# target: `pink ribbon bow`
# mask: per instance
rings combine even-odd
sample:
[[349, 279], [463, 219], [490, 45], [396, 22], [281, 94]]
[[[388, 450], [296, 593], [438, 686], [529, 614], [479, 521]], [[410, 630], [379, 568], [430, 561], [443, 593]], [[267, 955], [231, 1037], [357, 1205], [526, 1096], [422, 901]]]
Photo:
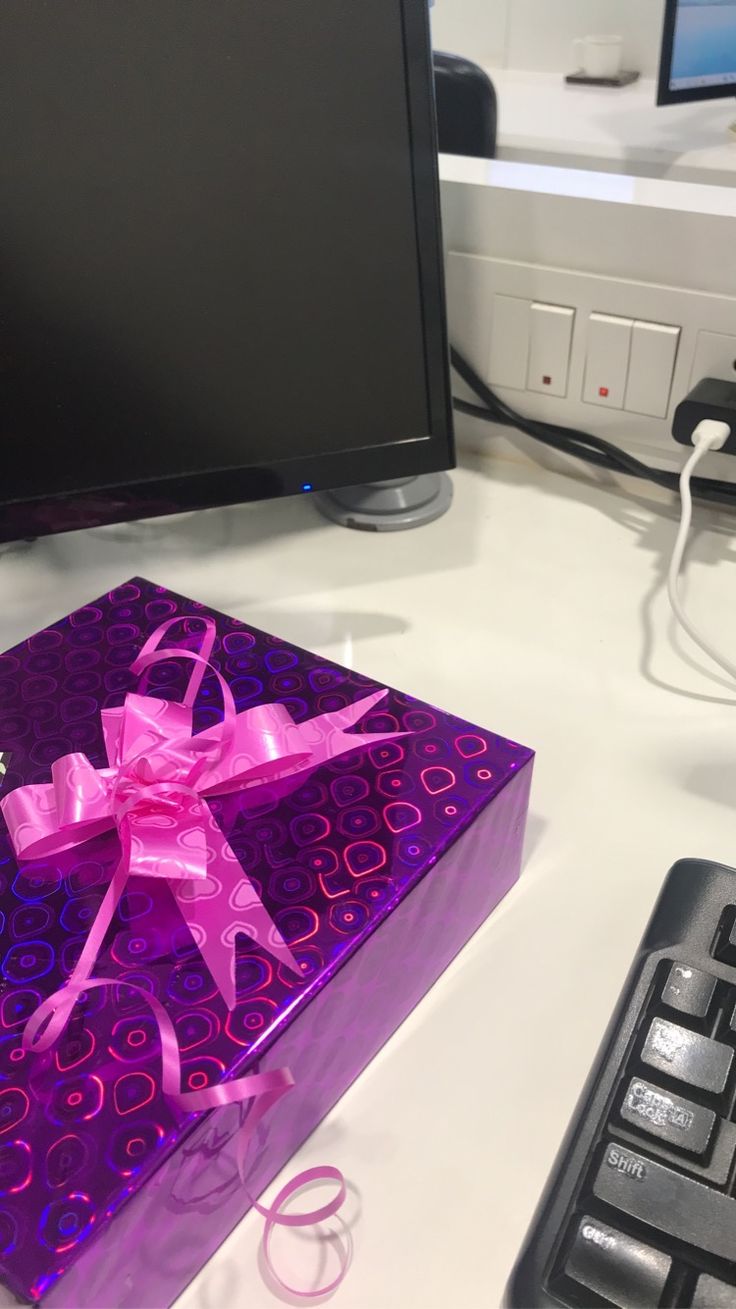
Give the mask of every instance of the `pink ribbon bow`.
[[176, 648], [156, 648], [169, 629], [183, 620], [175, 618], [155, 629], [131, 667], [138, 674], [156, 663], [174, 658], [189, 660], [194, 666], [182, 704], [130, 693], [122, 706], [100, 711], [109, 767], [97, 770], [83, 753], [70, 753], [53, 763], [51, 784], [21, 786], [0, 802], [17, 857], [33, 860], [75, 847], [116, 827], [123, 855], [84, 947], [85, 968], [75, 968], [74, 983], [88, 978], [116, 906], [130, 875], [152, 877], [167, 882], [203, 958], [229, 1009], [235, 1006], [235, 957], [237, 936], [243, 932], [293, 972], [299, 971], [292, 953], [206, 804], [204, 799], [277, 782], [355, 749], [387, 739], [386, 735], [362, 734], [357, 737], [347, 732], [387, 693], [381, 690], [348, 707], [296, 725], [283, 704], [262, 705], [237, 713], [229, 686], [214, 668], [223, 700], [223, 720], [213, 728], [193, 735], [191, 711], [214, 645], [216, 630], [212, 618], [197, 618], [205, 627], [200, 654]]

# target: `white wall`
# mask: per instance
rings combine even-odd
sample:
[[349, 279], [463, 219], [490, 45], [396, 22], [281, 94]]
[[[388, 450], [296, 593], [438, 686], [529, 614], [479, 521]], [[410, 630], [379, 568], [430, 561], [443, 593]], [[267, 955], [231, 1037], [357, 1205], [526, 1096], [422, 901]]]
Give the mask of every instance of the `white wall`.
[[596, 32], [622, 34], [626, 41], [627, 63], [646, 73], [653, 73], [658, 62], [665, 0], [510, 0], [509, 31], [506, 54], [507, 67], [564, 70], [573, 68], [571, 44], [574, 37]]
[[512, 68], [569, 71], [572, 66], [572, 42], [575, 37], [594, 32], [619, 33], [626, 39], [627, 63], [652, 76], [657, 70], [665, 0], [435, 0], [433, 23], [434, 40], [438, 47], [466, 55], [481, 63]]
[[512, 0], [435, 0], [435, 7], [432, 14], [433, 41], [436, 48], [465, 55], [480, 63], [498, 67], [506, 64], [508, 7]]

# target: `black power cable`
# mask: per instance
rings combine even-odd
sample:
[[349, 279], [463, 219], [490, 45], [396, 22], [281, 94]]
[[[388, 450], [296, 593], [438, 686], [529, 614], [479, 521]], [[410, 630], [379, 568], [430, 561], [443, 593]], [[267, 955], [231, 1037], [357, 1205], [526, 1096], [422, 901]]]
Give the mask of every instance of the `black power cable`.
[[[522, 416], [498, 396], [479, 376], [454, 346], [451, 350], [451, 362], [458, 375], [482, 402], [480, 406], [454, 398], [453, 405], [457, 411], [481, 419], [514, 427], [548, 447], [617, 473], [645, 479], [674, 492], [679, 491], [679, 474], [647, 465], [630, 454], [604, 439], [571, 427], [542, 422]], [[736, 484], [715, 479], [694, 477], [691, 484], [692, 494], [703, 500], [733, 507], [736, 503]]]

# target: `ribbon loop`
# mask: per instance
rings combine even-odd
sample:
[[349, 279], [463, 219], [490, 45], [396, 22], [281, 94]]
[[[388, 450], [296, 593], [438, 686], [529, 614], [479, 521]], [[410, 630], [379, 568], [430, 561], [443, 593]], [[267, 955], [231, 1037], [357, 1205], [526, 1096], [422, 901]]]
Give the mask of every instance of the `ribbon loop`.
[[52, 1047], [62, 1034], [67, 1025], [82, 988], [77, 989], [67, 984], [41, 1003], [28, 1020], [23, 1031], [22, 1040], [22, 1048], [40, 1053]]
[[132, 673], [142, 673], [154, 662], [147, 657], [157, 650], [161, 660], [180, 657], [183, 652], [175, 647], [165, 651], [159, 649], [162, 638], [173, 628], [191, 622], [200, 622], [203, 628], [199, 652], [202, 661], [191, 670], [186, 690], [182, 701], [183, 707], [191, 709], [194, 704], [213, 651], [216, 637], [216, 626], [214, 620], [204, 615], [189, 615], [181, 617], [176, 616], [160, 624], [146, 641], [131, 667]]
[[[137, 657], [134, 667], [138, 670], [143, 670], [158, 663], [167, 661], [172, 658], [183, 659], [194, 664], [199, 673], [198, 687], [206, 668], [213, 673], [218, 683], [223, 703], [223, 720], [207, 734], [207, 746], [203, 747], [202, 741], [198, 742], [199, 748], [209, 748], [214, 758], [220, 758], [233, 738], [237, 711], [230, 687], [222, 676], [203, 656], [187, 650], [160, 650]], [[193, 674], [186, 695], [181, 705], [190, 713], [191, 707], [189, 697], [194, 678]], [[187, 742], [190, 748], [197, 748], [191, 737]]]
[[[335, 1232], [329, 1235], [340, 1261], [339, 1273], [330, 1282], [312, 1290], [305, 1290], [291, 1286], [277, 1272], [271, 1254], [271, 1240], [276, 1226], [295, 1227], [314, 1226], [336, 1215], [345, 1203], [347, 1189], [343, 1174], [333, 1166], [326, 1165], [311, 1168], [299, 1173], [280, 1190], [270, 1207], [254, 1202], [254, 1207], [260, 1215], [266, 1219], [262, 1241], [264, 1260], [271, 1278], [287, 1293], [300, 1299], [310, 1299], [325, 1296], [337, 1289], [347, 1275], [353, 1254], [352, 1234], [345, 1224], [341, 1223], [345, 1238], [344, 1245]], [[282, 1212], [283, 1206], [291, 1197], [306, 1186], [322, 1181], [334, 1181], [338, 1186], [331, 1201], [314, 1210], [295, 1214]]]

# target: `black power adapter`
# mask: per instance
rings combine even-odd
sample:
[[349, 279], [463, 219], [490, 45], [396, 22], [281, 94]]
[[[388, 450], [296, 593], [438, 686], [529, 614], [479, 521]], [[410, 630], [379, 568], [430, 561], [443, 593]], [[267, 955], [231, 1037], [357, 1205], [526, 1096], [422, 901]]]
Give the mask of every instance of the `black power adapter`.
[[687, 446], [691, 445], [693, 432], [699, 423], [706, 418], [725, 423], [730, 426], [731, 434], [721, 449], [722, 453], [736, 454], [736, 383], [712, 378], [702, 379], [677, 407], [674, 417], [672, 432], [674, 439], [679, 443]]

